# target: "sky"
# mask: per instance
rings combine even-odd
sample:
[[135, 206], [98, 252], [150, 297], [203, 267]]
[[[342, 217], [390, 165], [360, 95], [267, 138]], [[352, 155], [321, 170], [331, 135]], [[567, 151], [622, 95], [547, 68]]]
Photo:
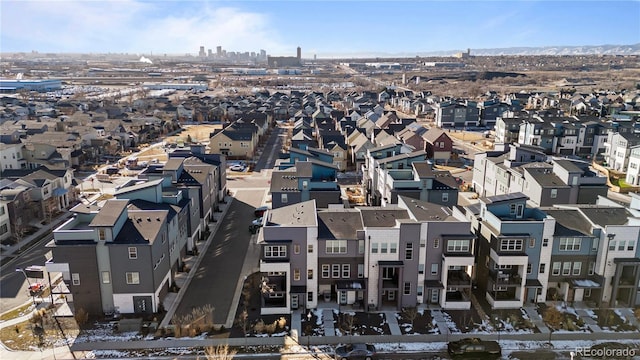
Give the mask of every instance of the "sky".
[[197, 55], [200, 46], [215, 51], [217, 45], [228, 51], [249, 52], [264, 49], [272, 56], [295, 56], [297, 46], [301, 46], [303, 58], [366, 54], [408, 55], [440, 51], [459, 51], [473, 49], [520, 47], [606, 45], [628, 45], [640, 43], [640, 0], [620, 1], [575, 0], [571, 1], [523, 1], [515, 0], [441, 1], [345, 0], [339, 1], [305, 0], [272, 1], [158, 0], [0, 0], [0, 52], [113, 53]]

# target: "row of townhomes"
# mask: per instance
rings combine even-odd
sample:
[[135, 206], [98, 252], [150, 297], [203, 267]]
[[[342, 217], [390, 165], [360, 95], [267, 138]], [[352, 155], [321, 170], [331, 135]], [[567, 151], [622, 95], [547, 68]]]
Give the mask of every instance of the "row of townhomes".
[[574, 204], [534, 207], [527, 205], [528, 197], [522, 193], [482, 197], [475, 205], [448, 207], [400, 195], [397, 204], [349, 208], [339, 205], [318, 209], [314, 199], [270, 210], [265, 217], [258, 241], [262, 249], [260, 268], [262, 274], [263, 314], [285, 313], [296, 308], [315, 308], [319, 302], [333, 302], [358, 309], [399, 309], [420, 304], [436, 304], [447, 309], [470, 309], [472, 295], [483, 297], [494, 309], [522, 307], [525, 302], [543, 302], [549, 300], [586, 301], [594, 305], [630, 307], [640, 304], [640, 262], [638, 208], [640, 197], [628, 208], [602, 198], [595, 204]]
[[68, 286], [76, 309], [83, 309], [92, 315], [117, 312], [128, 313], [153, 313], [162, 308], [162, 301], [173, 284], [176, 272], [182, 271], [184, 257], [189, 253], [197, 252], [197, 244], [208, 232], [208, 226], [226, 193], [224, 156], [197, 153], [186, 154], [182, 153], [172, 154], [166, 163], [148, 167], [116, 191], [113, 198], [90, 204], [81, 203], [70, 209], [72, 217], [53, 231], [54, 238], [48, 245], [52, 251], [52, 259], [46, 265], [61, 272], [69, 282]]

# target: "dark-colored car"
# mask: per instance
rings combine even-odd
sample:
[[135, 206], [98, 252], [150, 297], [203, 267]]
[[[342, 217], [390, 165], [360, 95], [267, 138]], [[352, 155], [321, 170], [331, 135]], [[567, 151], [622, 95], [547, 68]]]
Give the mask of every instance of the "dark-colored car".
[[457, 341], [452, 341], [448, 343], [448, 352], [452, 357], [459, 358], [482, 358], [493, 359], [501, 357], [501, 348], [498, 342], [494, 341], [487, 341], [476, 338], [465, 338]]
[[337, 347], [335, 352], [337, 360], [371, 360], [375, 359], [376, 354], [376, 350], [374, 345], [361, 343], [356, 343], [339, 346]]
[[254, 212], [255, 217], [262, 217], [269, 208], [266, 206], [262, 206], [257, 208], [256, 208]]

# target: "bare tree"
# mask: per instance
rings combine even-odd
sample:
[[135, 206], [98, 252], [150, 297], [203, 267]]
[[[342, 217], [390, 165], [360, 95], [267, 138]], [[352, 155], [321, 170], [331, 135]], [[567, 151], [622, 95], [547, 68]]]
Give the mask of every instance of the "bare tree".
[[342, 315], [341, 328], [350, 335], [352, 335], [353, 327], [354, 329], [355, 318], [353, 315], [346, 313]]
[[408, 307], [403, 309], [403, 313], [402, 313], [405, 318], [410, 321], [412, 327], [413, 329], [415, 319], [418, 317], [419, 313], [417, 308], [415, 307]]
[[212, 360], [232, 360], [237, 353], [237, 350], [230, 348], [228, 344], [223, 345], [219, 345], [215, 347], [211, 346], [212, 347], [207, 347], [205, 351], [207, 359]]
[[543, 319], [546, 324], [554, 330], [558, 330], [560, 327], [562, 323], [563, 319], [563, 314], [555, 307], [549, 307], [545, 312]]
[[248, 312], [247, 311], [246, 307], [245, 307], [238, 316], [236, 320], [236, 325], [240, 327], [243, 333], [244, 337], [246, 337], [249, 330]]

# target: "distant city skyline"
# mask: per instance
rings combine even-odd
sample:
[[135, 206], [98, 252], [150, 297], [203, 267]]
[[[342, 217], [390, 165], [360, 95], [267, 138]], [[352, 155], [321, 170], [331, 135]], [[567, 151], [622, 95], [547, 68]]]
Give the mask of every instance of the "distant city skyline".
[[197, 55], [201, 46], [215, 51], [217, 45], [234, 52], [257, 52], [261, 49], [274, 56], [295, 56], [297, 46], [302, 47], [302, 58], [378, 55], [411, 54], [494, 48], [599, 45], [630, 45], [640, 43], [640, 1], [634, 1], [400, 1], [209, 1], [203, 0], [177, 1], [130, 0], [80, 1], [31, 1], [3, 0], [0, 4], [0, 52], [109, 53]]

